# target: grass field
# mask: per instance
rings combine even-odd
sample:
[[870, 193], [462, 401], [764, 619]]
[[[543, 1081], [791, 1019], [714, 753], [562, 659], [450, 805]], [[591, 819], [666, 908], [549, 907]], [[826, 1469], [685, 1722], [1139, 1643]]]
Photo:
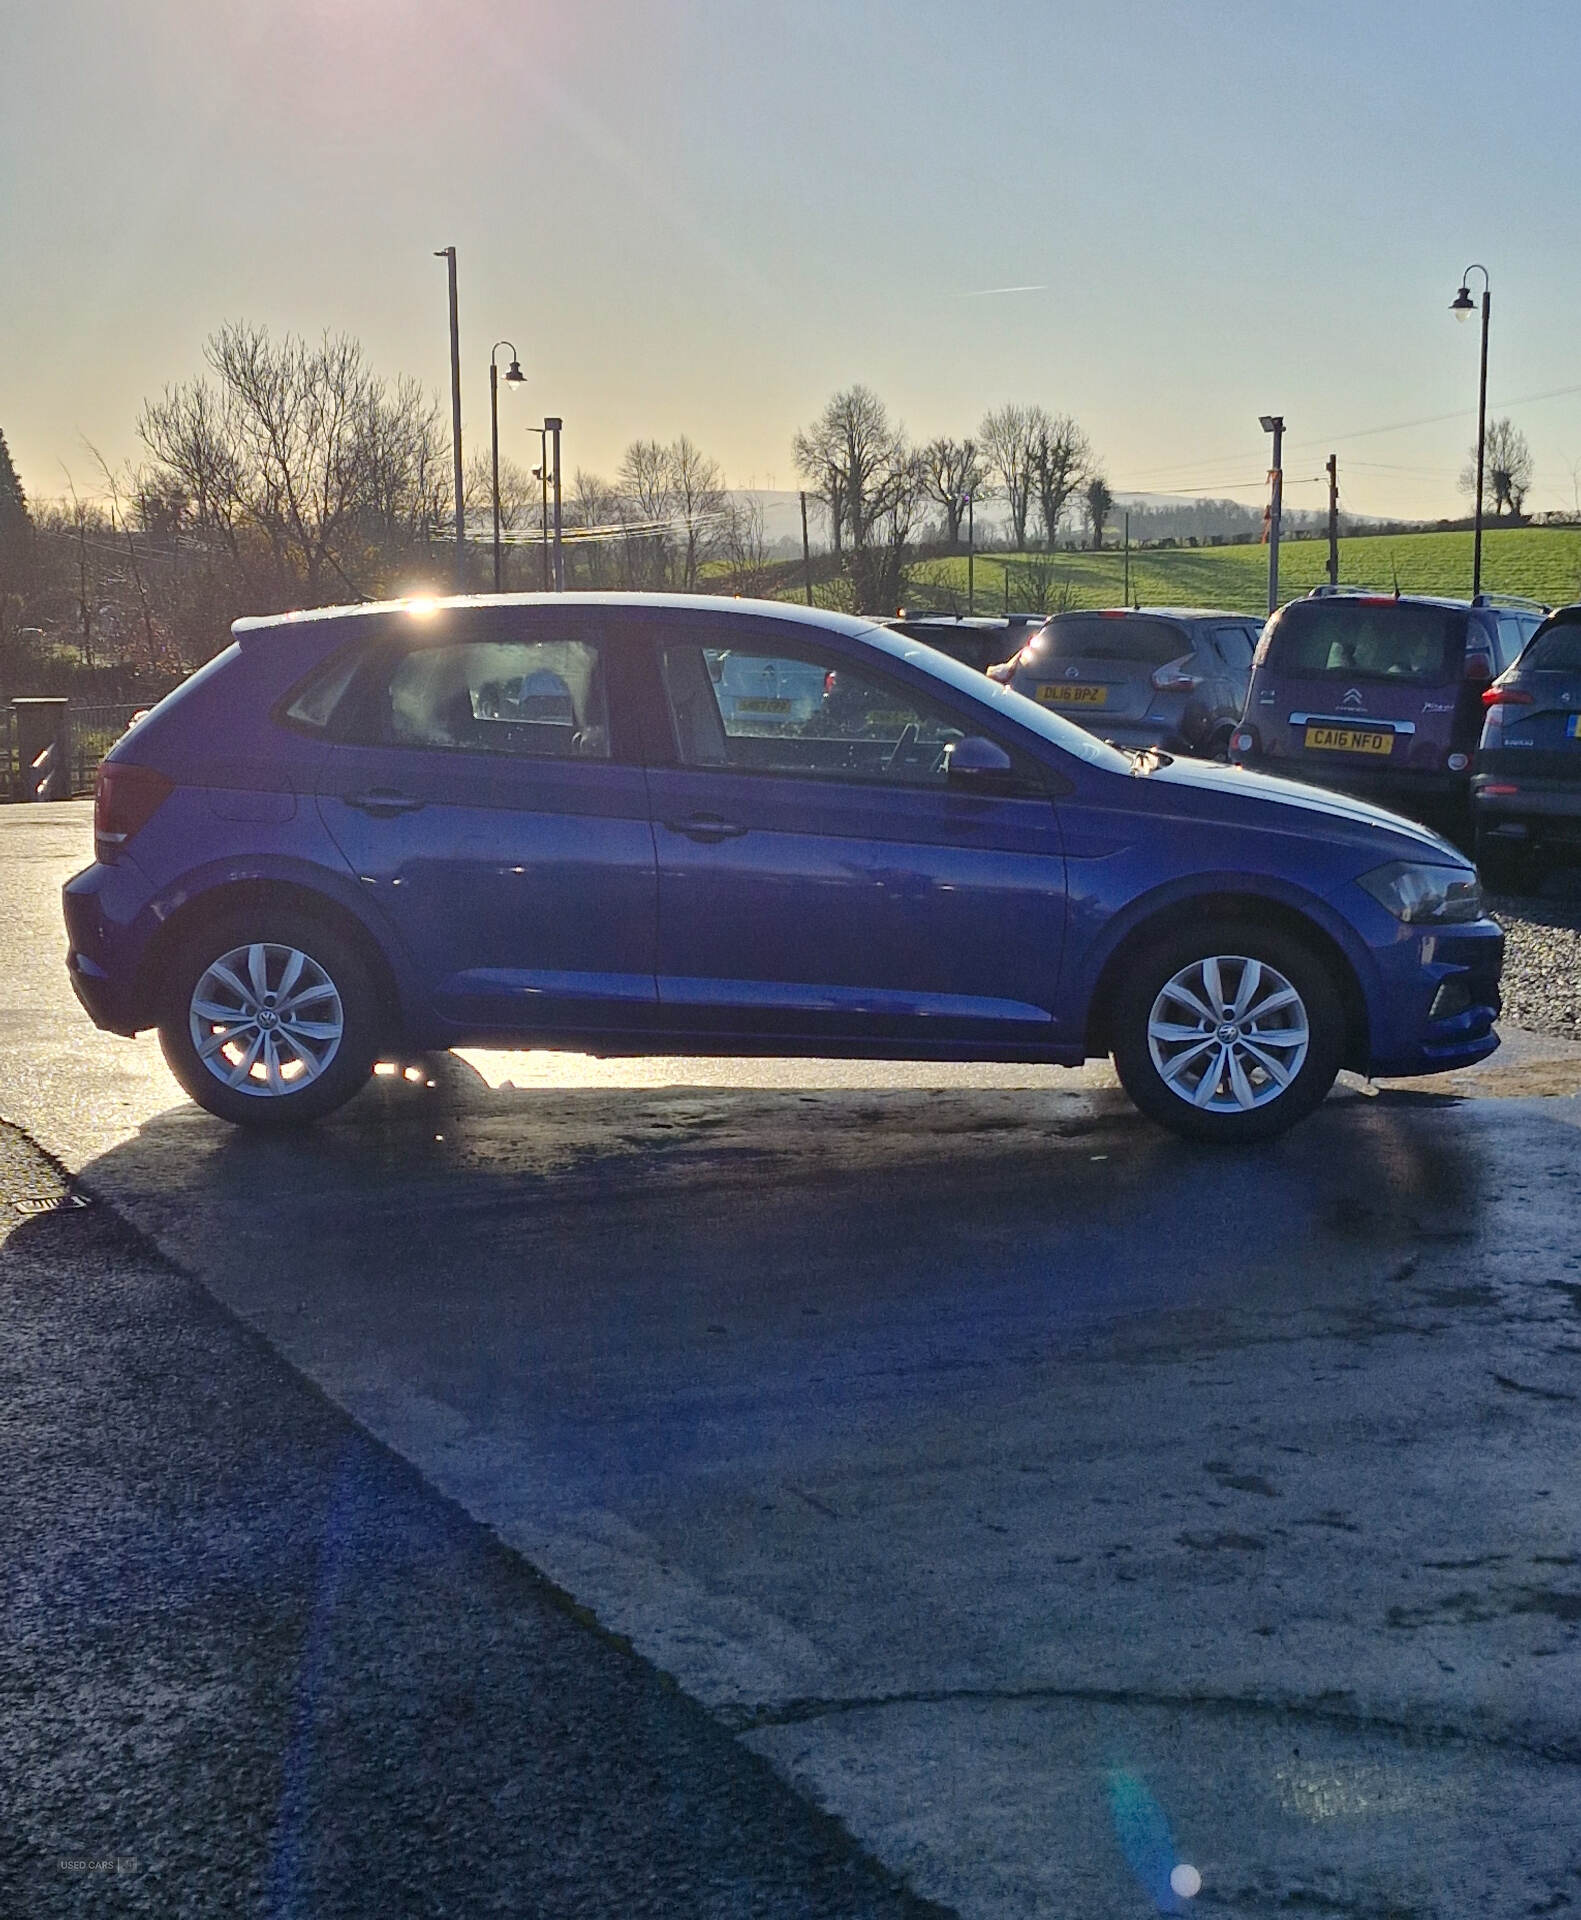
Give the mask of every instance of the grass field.
[[[1099, 553], [979, 554], [975, 564], [975, 611], [1000, 612], [1008, 605], [1012, 611], [1122, 605], [1123, 555], [1112, 549]], [[1144, 604], [1194, 606], [1263, 613], [1267, 599], [1267, 549], [1261, 546], [1132, 550], [1131, 598]], [[1432, 532], [1349, 538], [1339, 542], [1340, 583], [1393, 590], [1466, 596], [1470, 591], [1472, 540], [1470, 532]], [[1483, 589], [1523, 595], [1552, 604], [1581, 600], [1581, 528], [1491, 529], [1484, 536]], [[910, 606], [966, 612], [966, 559], [954, 557], [917, 563], [908, 570]], [[1281, 546], [1279, 598], [1287, 601], [1327, 579], [1327, 543], [1322, 540], [1285, 541]]]

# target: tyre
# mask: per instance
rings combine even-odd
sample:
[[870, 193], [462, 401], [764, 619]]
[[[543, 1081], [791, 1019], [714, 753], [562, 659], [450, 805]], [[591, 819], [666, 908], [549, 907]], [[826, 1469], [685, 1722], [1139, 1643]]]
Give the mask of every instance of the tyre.
[[258, 1128], [287, 1128], [319, 1119], [348, 1101], [367, 1081], [378, 1053], [382, 1027], [379, 997], [368, 967], [352, 945], [329, 924], [300, 909], [263, 905], [214, 918], [184, 943], [172, 968], [166, 1013], [158, 1028], [163, 1055], [180, 1085], [195, 1102], [228, 1122]]
[[1326, 966], [1297, 937], [1247, 921], [1223, 921], [1181, 930], [1146, 948], [1128, 967], [1114, 1004], [1111, 1034], [1115, 1067], [1128, 1095], [1145, 1115], [1186, 1139], [1218, 1144], [1246, 1144], [1273, 1139], [1313, 1111], [1328, 1094], [1343, 1058], [1345, 1026], [1338, 990]]
[[1527, 841], [1491, 833], [1479, 825], [1476, 831], [1474, 857], [1483, 883], [1490, 891], [1517, 894], [1534, 890], [1539, 880], [1538, 862], [1534, 850]]

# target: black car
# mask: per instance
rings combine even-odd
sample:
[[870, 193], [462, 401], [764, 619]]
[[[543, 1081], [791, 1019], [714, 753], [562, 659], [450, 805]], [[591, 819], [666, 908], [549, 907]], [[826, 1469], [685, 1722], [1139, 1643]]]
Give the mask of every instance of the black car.
[[1171, 608], [1118, 608], [1058, 614], [1030, 638], [1017, 659], [992, 676], [1118, 745], [1224, 758], [1244, 704], [1261, 622], [1255, 616], [1215, 610]]
[[935, 613], [903, 613], [882, 623], [891, 630], [927, 645], [982, 673], [1016, 653], [1031, 634], [1043, 626], [1048, 616], [1040, 613], [1013, 613], [996, 616], [963, 616]]
[[1516, 662], [1483, 693], [1484, 720], [1472, 786], [1476, 858], [1488, 885], [1516, 891], [1537, 881], [1544, 867], [1559, 857], [1581, 854], [1581, 604], [1559, 608], [1544, 621]]

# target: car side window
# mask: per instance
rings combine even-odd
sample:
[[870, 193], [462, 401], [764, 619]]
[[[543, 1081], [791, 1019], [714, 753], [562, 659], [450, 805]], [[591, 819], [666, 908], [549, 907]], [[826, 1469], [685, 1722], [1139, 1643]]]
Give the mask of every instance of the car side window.
[[663, 678], [682, 764], [833, 780], [944, 786], [946, 778], [945, 749], [968, 731], [956, 714], [886, 677], [822, 654], [770, 645], [725, 648], [667, 642], [662, 649]]
[[1215, 627], [1214, 633], [1220, 651], [1227, 665], [1239, 673], [1250, 673], [1257, 637], [1250, 629], [1238, 624], [1232, 625], [1226, 624]]
[[599, 642], [582, 639], [503, 639], [447, 642], [410, 647], [388, 664], [359, 702], [359, 736], [374, 744], [534, 757], [610, 759], [610, 738], [603, 648]]
[[1515, 662], [1535, 628], [1535, 623], [1512, 614], [1500, 613], [1496, 617], [1496, 668], [1500, 673]]

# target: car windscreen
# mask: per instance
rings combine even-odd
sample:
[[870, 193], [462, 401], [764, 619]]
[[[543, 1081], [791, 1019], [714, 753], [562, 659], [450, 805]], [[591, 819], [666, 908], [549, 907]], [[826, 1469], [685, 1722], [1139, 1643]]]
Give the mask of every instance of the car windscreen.
[[1185, 629], [1168, 620], [1132, 617], [1081, 616], [1055, 618], [1040, 634], [1032, 665], [1046, 661], [1085, 660], [1129, 663], [1154, 668], [1179, 659], [1192, 651], [1192, 641]]
[[1520, 660], [1521, 670], [1571, 672], [1581, 672], [1581, 620], [1569, 619], [1552, 625], [1535, 636]]
[[1396, 602], [1335, 599], [1296, 602], [1282, 610], [1270, 639], [1266, 668], [1296, 678], [1330, 677], [1425, 685], [1440, 684], [1459, 673], [1464, 649], [1466, 618], [1464, 610]]

